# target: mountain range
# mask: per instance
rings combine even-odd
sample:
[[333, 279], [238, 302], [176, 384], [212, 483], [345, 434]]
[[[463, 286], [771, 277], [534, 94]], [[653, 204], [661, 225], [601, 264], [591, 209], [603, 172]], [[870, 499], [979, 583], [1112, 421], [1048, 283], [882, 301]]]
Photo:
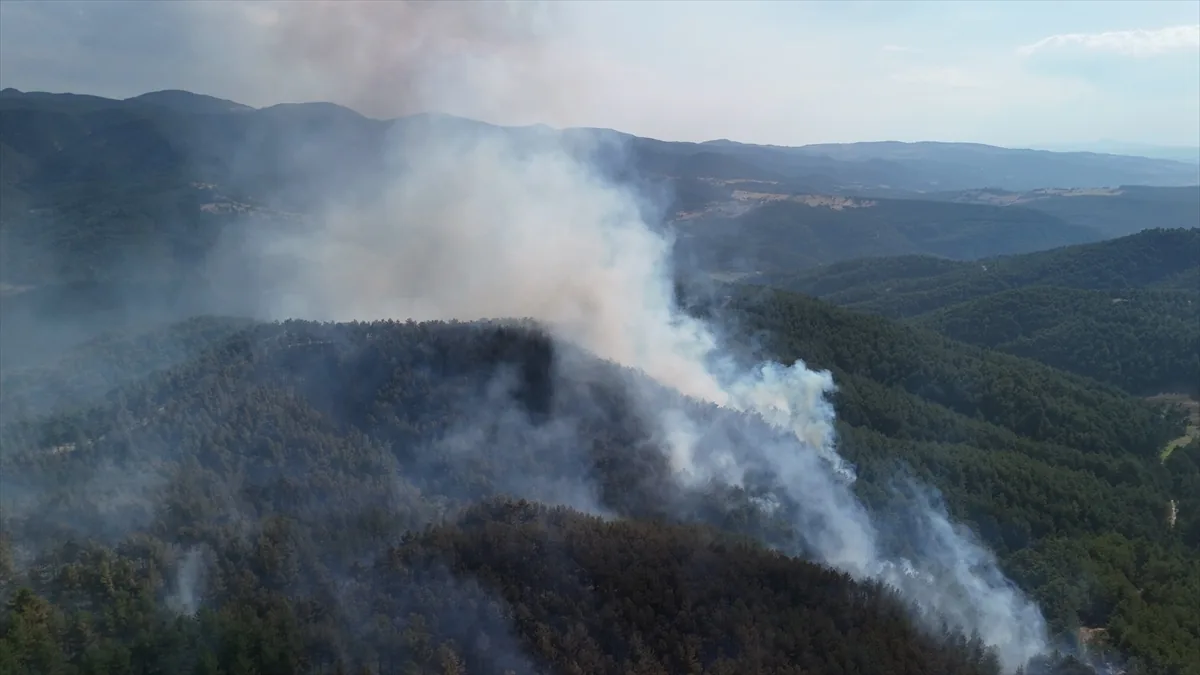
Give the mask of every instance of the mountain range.
[[1162, 145], [1124, 142], [1109, 140], [1103, 140], [1091, 143], [1063, 144], [1050, 143], [1036, 144], [1032, 147], [1054, 151], [1077, 151], [1113, 154], [1133, 155], [1154, 158], [1168, 159], [1195, 164], [1200, 164], [1200, 146], [1170, 145]]
[[[490, 125], [444, 115], [422, 115], [394, 120], [371, 120], [349, 109], [328, 103], [284, 104], [257, 109], [237, 103], [181, 91], [155, 92], [123, 100], [67, 94], [27, 93], [9, 89], [0, 91], [4, 152], [9, 162], [5, 183], [26, 182], [33, 187], [66, 177], [54, 167], [69, 162], [73, 154], [106, 147], [111, 156], [83, 161], [72, 170], [78, 178], [110, 162], [143, 171], [190, 170], [196, 180], [237, 173], [235, 158], [255, 165], [248, 173], [281, 168], [278, 163], [292, 159], [278, 142], [289, 132], [319, 131], [326, 141], [310, 151], [314, 160], [334, 160], [352, 150], [379, 150], [381, 139], [409, 125], [437, 124], [496, 129]], [[641, 138], [606, 129], [568, 129], [557, 131], [544, 127], [511, 128], [512, 133], [547, 134], [623, 143], [630, 162], [641, 172], [688, 179], [751, 180], [783, 185], [788, 192], [811, 191], [839, 193], [881, 191], [939, 192], [987, 187], [1021, 191], [1042, 188], [1090, 188], [1129, 185], [1195, 185], [1200, 183], [1200, 168], [1185, 162], [1110, 154], [1012, 149], [976, 144], [879, 142], [782, 147], [745, 144], [722, 140], [699, 143], [670, 142]]]
[[[946, 143], [860, 143], [783, 148], [718, 141], [678, 144], [601, 129], [504, 128], [438, 114], [377, 121], [331, 103], [285, 104], [262, 108], [176, 90], [123, 99], [4, 90], [0, 97], [0, 673], [83, 673], [707, 674], [1200, 675], [1200, 241], [1200, 167], [1170, 160]], [[519, 289], [551, 305], [556, 291], [609, 282], [617, 291], [571, 296], [571, 327], [642, 296], [612, 276], [653, 267], [668, 317], [638, 338], [687, 335], [725, 348], [697, 361], [721, 376], [725, 399], [651, 378], [651, 366], [674, 374], [687, 349], [629, 340], [646, 370], [590, 352], [557, 325], [518, 316], [421, 322], [396, 314], [349, 322], [267, 318], [261, 297], [277, 275], [305, 275], [314, 258], [271, 259], [261, 242], [320, 223], [327, 207], [368, 201], [424, 161], [429, 136], [506, 141], [530, 154], [545, 144], [587, 163], [585, 183], [616, 187], [663, 245], [660, 271], [627, 238], [604, 275], [589, 277], [550, 250], [517, 250], [525, 264], [552, 272]], [[471, 257], [444, 280], [496, 284]], [[621, 332], [659, 307], [626, 307], [613, 331]], [[464, 184], [482, 190], [500, 177], [486, 173]]]
[[0, 92], [0, 278], [8, 291], [67, 281], [92, 283], [117, 276], [161, 279], [161, 271], [194, 264], [212, 250], [231, 221], [292, 222], [323, 202], [369, 192], [409, 158], [404, 150], [439, 128], [458, 134], [510, 134], [522, 139], [552, 139], [583, 154], [608, 177], [641, 192], [677, 233], [681, 258], [719, 275], [767, 273], [868, 256], [924, 254], [967, 260], [1095, 241], [1151, 228], [1193, 227], [1200, 219], [1200, 169], [1176, 162], [1110, 155], [1014, 150], [980, 145], [872, 143], [781, 148], [720, 141], [699, 144], [666, 142], [597, 129], [503, 128], [436, 114], [380, 122], [329, 103], [283, 104], [260, 109], [181, 91], [156, 92], [124, 100], [67, 94], [25, 93], [9, 89]]

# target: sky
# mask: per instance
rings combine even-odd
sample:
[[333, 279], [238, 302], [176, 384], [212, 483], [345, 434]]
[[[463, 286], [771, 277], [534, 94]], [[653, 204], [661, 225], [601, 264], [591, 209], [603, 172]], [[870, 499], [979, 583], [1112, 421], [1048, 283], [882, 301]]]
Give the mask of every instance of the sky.
[[498, 123], [605, 127], [668, 140], [733, 140], [784, 145], [872, 140], [970, 141], [1020, 147], [1077, 146], [1103, 140], [1170, 146], [1200, 145], [1200, 3], [1196, 0], [1072, 1], [1034, 0], [901, 2], [732, 2], [570, 1], [545, 4], [486, 1], [428, 4], [379, 0], [372, 2], [101, 2], [0, 0], [0, 87], [125, 97], [162, 89], [186, 89], [256, 106], [327, 99], [379, 118], [432, 109]]

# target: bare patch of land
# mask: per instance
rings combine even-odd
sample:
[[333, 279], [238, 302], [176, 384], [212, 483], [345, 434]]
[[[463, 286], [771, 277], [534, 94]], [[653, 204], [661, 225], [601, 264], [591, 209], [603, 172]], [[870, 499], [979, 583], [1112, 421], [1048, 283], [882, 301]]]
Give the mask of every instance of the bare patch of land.
[[1161, 460], [1165, 461], [1175, 450], [1188, 444], [1195, 438], [1200, 438], [1200, 400], [1183, 394], [1161, 394], [1147, 398], [1151, 401], [1177, 405], [1183, 407], [1188, 415], [1188, 425], [1185, 434], [1173, 440], [1164, 447], [1160, 455]]
[[250, 216], [278, 220], [296, 220], [302, 218], [301, 214], [280, 211], [236, 200], [221, 193], [219, 186], [211, 183], [193, 182], [192, 187], [199, 191], [207, 193], [210, 200], [200, 205], [199, 210], [206, 213], [230, 216]]
[[1005, 206], [1026, 203], [1056, 197], [1110, 197], [1123, 194], [1123, 190], [1116, 188], [1071, 188], [1067, 189], [1053, 188], [1044, 188], [1021, 192], [1012, 192], [1001, 190], [982, 189], [966, 191], [953, 201]]
[[836, 195], [779, 193], [772, 191], [775, 182], [744, 179], [700, 179], [713, 184], [727, 186], [739, 185], [741, 187], [732, 191], [730, 200], [707, 204], [701, 209], [675, 213], [676, 221], [684, 221], [706, 216], [731, 218], [739, 216], [763, 204], [784, 201], [803, 204], [813, 208], [825, 208], [837, 211], [848, 209], [869, 208], [876, 206], [877, 202], [873, 200]]
[[799, 203], [816, 208], [828, 208], [834, 210], [841, 210], [849, 208], [869, 208], [877, 205], [876, 201], [843, 196], [810, 194], [793, 195], [735, 190], [732, 195], [734, 200], [745, 202], [759, 202], [788, 201]]

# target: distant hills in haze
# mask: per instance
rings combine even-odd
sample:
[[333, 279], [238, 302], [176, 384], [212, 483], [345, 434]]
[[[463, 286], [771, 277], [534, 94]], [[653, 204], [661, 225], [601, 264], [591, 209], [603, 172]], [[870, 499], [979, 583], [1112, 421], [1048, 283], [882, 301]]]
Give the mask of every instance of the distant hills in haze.
[[1103, 140], [1093, 143], [1086, 143], [1070, 145], [1050, 143], [1036, 145], [1037, 148], [1060, 152], [1092, 152], [1110, 154], [1133, 155], [1151, 158], [1165, 159], [1195, 164], [1200, 164], [1200, 146], [1178, 145], [1161, 145], [1123, 142], [1108, 140]]
[[1119, 188], [1010, 190], [986, 189], [879, 197], [781, 194], [773, 186], [744, 183], [708, 186], [708, 190], [691, 196], [696, 200], [676, 217], [679, 252], [697, 266], [725, 278], [792, 273], [802, 269], [858, 258], [903, 255], [933, 255], [958, 261], [1031, 252], [1129, 235], [1150, 228], [1188, 228], [1200, 226], [1200, 187], [1123, 186]]
[[[794, 189], [943, 191], [988, 187], [1019, 190], [1129, 185], [1200, 185], [1200, 168], [1186, 162], [1124, 155], [1000, 148], [981, 144], [926, 142], [875, 142], [787, 147], [755, 145], [722, 140], [699, 143], [670, 142], [641, 138], [606, 129], [569, 129], [558, 132], [568, 136], [598, 135], [627, 141], [633, 162], [643, 170], [681, 178], [745, 179], [775, 181]], [[82, 134], [104, 136], [135, 125], [157, 122], [157, 133], [177, 147], [203, 142], [216, 152], [258, 130], [261, 124], [312, 123], [333, 139], [381, 139], [391, 127], [414, 119], [372, 120], [349, 109], [330, 103], [285, 104], [256, 109], [239, 103], [177, 90], [154, 92], [123, 100], [71, 94], [27, 93], [8, 88], [0, 92], [1, 132], [8, 137], [15, 123], [41, 114], [40, 129], [63, 142]], [[69, 147], [40, 145], [51, 139], [43, 135], [22, 140], [20, 148], [3, 138], [10, 149], [35, 162], [54, 146], [56, 152], [69, 151]], [[478, 127], [491, 125], [439, 115], [440, 121]], [[548, 131], [542, 126], [523, 129]]]
[[[353, 199], [377, 190], [397, 161], [421, 161], [409, 142], [436, 130], [557, 140], [588, 155], [597, 170], [654, 197], [676, 235], [678, 257], [689, 267], [723, 279], [786, 274], [857, 258], [920, 254], [962, 261], [1017, 254], [1123, 236], [1149, 228], [1185, 228], [1200, 225], [1200, 168], [1185, 163], [1141, 157], [1009, 149], [977, 144], [884, 142], [775, 147], [718, 140], [702, 143], [667, 142], [601, 129], [506, 128], [437, 113], [379, 121], [333, 103], [293, 103], [260, 108], [179, 90], [153, 92], [124, 99], [0, 90], [0, 288], [8, 300], [25, 293], [25, 302], [82, 316], [134, 287], [145, 303], [171, 310], [181, 304], [177, 294], [204, 287], [213, 273], [203, 263], [235, 223], [240, 234], [301, 219], [333, 198]], [[188, 309], [221, 312], [245, 309], [239, 305]]]
[[[702, 143], [668, 142], [599, 129], [504, 128], [446, 115], [422, 115], [381, 122], [332, 103], [281, 104], [259, 109], [231, 101], [177, 90], [152, 92], [124, 100], [4, 89], [0, 96], [0, 228], [7, 271], [0, 283], [43, 284], [47, 267], [26, 251], [29, 237], [46, 235], [78, 259], [66, 271], [75, 276], [111, 271], [117, 252], [134, 244], [184, 260], [199, 258], [229, 217], [276, 218], [307, 211], [330, 197], [352, 195], [376, 186], [407, 140], [435, 129], [559, 138], [570, 147], [601, 147], [591, 159], [615, 180], [636, 181], [653, 194], [668, 195], [667, 214], [680, 232], [685, 254], [716, 273], [770, 272], [867, 256], [927, 253], [961, 260], [1018, 253], [1121, 236], [1152, 227], [1190, 227], [1200, 222], [1200, 168], [1185, 163], [1140, 157], [1009, 149], [977, 144], [883, 142], [777, 147], [718, 140]], [[737, 256], [727, 252], [729, 241], [739, 244]]]

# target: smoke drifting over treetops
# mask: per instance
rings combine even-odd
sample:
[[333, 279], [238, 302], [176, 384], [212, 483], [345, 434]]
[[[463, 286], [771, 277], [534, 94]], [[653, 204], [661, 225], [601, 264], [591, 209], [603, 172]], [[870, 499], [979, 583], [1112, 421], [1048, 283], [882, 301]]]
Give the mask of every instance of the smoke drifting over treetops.
[[[764, 463], [801, 512], [795, 528], [809, 555], [858, 578], [882, 580], [894, 585], [912, 607], [936, 626], [945, 623], [994, 647], [1009, 672], [1047, 648], [1042, 614], [998, 571], [994, 558], [931, 501], [910, 517], [906, 559], [889, 555], [869, 514], [852, 494], [853, 470], [837, 455], [830, 373], [766, 363], [745, 370], [723, 347], [712, 327], [680, 310], [676, 304], [668, 238], [646, 222], [638, 193], [606, 180], [591, 159], [595, 149], [553, 133], [463, 132], [461, 126], [434, 119], [405, 125], [395, 138], [394, 172], [374, 199], [329, 200], [311, 229], [264, 243], [264, 253], [300, 270], [274, 290], [272, 308], [276, 316], [329, 320], [535, 318], [559, 339], [646, 374], [685, 395], [733, 409], [756, 413], [771, 425], [794, 434], [794, 442], [731, 436], [718, 452], [697, 452], [703, 422], [641, 390], [629, 392], [669, 449], [672, 468], [683, 486], [710, 482], [737, 486]], [[331, 98], [362, 106], [426, 110], [474, 96], [557, 105], [558, 98], [587, 85], [539, 59], [539, 41], [554, 28], [548, 15], [506, 3], [309, 2], [277, 6], [271, 18], [274, 58], [255, 65], [266, 78], [277, 64], [298, 59], [308, 76], [330, 84]], [[559, 363], [558, 376], [571, 378], [570, 364]]]

